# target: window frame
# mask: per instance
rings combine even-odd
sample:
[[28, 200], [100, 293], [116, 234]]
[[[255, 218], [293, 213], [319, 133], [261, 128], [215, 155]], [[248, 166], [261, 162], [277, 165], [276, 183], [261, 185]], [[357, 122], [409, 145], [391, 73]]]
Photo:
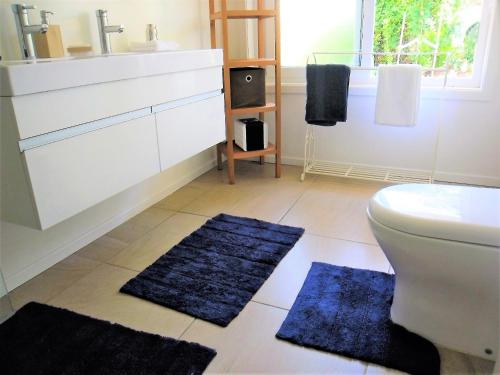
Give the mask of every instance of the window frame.
[[[493, 24], [493, 19], [497, 5], [495, 0], [483, 0], [479, 32], [474, 55], [474, 61], [473, 72], [470, 77], [448, 77], [446, 85], [447, 89], [480, 89], [483, 85], [484, 76], [486, 72], [486, 66]], [[363, 0], [361, 12], [361, 52], [368, 54], [362, 55], [361, 62], [361, 66], [366, 67], [373, 67], [373, 58], [368, 56], [373, 52], [373, 46], [375, 27], [375, 18], [376, 0]], [[305, 84], [305, 68], [306, 62], [301, 66], [282, 66], [282, 71], [283, 83], [291, 85]], [[365, 86], [372, 87], [376, 85], [376, 78], [372, 72], [359, 70], [357, 71], [353, 70], [351, 74], [351, 84], [355, 86]], [[423, 87], [436, 88], [444, 87], [444, 77], [423, 77]]]

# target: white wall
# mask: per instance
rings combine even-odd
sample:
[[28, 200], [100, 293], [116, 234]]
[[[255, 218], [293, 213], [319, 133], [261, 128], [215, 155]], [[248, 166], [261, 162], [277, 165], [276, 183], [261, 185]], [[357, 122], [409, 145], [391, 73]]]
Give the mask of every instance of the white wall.
[[36, 5], [38, 9], [30, 12], [30, 19], [32, 23], [40, 23], [39, 11], [43, 9], [55, 12], [51, 23], [61, 25], [64, 47], [81, 44], [91, 44], [95, 52], [100, 52], [100, 48], [95, 10], [100, 9], [107, 9], [110, 24], [125, 24], [125, 31], [121, 34], [111, 34], [113, 52], [126, 52], [130, 41], [144, 41], [146, 37], [146, 25], [151, 22], [157, 25], [160, 40], [161, 39], [178, 41], [183, 49], [200, 48], [202, 43], [200, 30], [201, 26], [200, 10], [204, 0], [22, 0], [0, 0], [0, 30], [1, 36], [0, 51], [4, 60], [19, 59], [20, 55], [13, 14], [10, 8], [11, 4], [24, 2], [28, 4]]
[[[246, 47], [246, 21], [242, 20], [228, 20], [228, 26], [229, 42], [230, 46], [229, 50], [230, 58], [236, 59], [239, 58], [245, 58], [247, 52]], [[204, 42], [203, 48], [211, 48], [210, 41], [209, 14], [209, 9], [208, 0], [201, 0], [200, 19], [202, 26], [202, 30]], [[228, 9], [245, 9], [245, 0], [228, 0]], [[222, 34], [220, 21], [217, 21], [216, 26], [216, 33], [217, 47], [221, 48], [222, 44]], [[216, 0], [215, 3], [216, 11], [220, 11], [220, 1]]]
[[[8, 289], [11, 290], [102, 235], [214, 166], [214, 150], [208, 150], [154, 177], [91, 208], [76, 216], [45, 231], [35, 230], [5, 222], [0, 222], [0, 266], [5, 277]], [[203, 9], [209, 5], [205, 0], [105, 0], [98, 1], [74, 0], [27, 0], [27, 4], [35, 4], [40, 9], [52, 10], [56, 12], [52, 23], [61, 24], [65, 46], [78, 43], [91, 43], [96, 51], [100, 49], [95, 26], [95, 8], [107, 8], [110, 12], [110, 22], [126, 24], [125, 34], [112, 36], [114, 51], [126, 51], [129, 40], [145, 40], [146, 23], [157, 23], [161, 38], [177, 40], [183, 49], [209, 47], [208, 16]], [[19, 54], [12, 14], [10, 8], [11, 1], [0, 0], [0, 28], [3, 50], [2, 55], [4, 60], [8, 58], [18, 58]], [[38, 21], [38, 12], [33, 19]]]

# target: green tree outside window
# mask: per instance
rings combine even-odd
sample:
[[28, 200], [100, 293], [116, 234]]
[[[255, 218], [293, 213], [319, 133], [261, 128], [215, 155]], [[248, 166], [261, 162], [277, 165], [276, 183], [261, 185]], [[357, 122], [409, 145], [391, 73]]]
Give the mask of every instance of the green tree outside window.
[[[472, 70], [474, 55], [479, 29], [480, 12], [482, 0], [376, 0], [374, 51], [379, 52], [397, 52], [399, 46], [412, 42], [416, 42], [401, 52], [419, 52], [432, 53], [436, 51], [440, 52], [436, 59], [435, 67], [443, 67], [446, 63], [446, 52], [450, 53], [450, 64], [452, 69], [459, 74], [469, 74]], [[400, 63], [418, 63], [426, 67], [433, 67], [434, 55], [421, 55], [419, 56], [401, 56]], [[395, 56], [375, 56], [375, 64], [395, 63]]]

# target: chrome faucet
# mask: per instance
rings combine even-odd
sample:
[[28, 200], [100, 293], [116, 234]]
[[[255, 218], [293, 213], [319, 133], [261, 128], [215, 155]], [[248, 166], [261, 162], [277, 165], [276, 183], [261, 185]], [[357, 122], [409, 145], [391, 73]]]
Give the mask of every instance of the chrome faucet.
[[45, 22], [38, 25], [30, 25], [28, 13], [28, 10], [35, 9], [37, 8], [33, 5], [19, 4], [13, 4], [12, 9], [15, 15], [16, 26], [18, 31], [19, 42], [22, 54], [24, 59], [32, 59], [36, 58], [36, 54], [32, 36], [33, 33], [46, 33], [48, 29], [48, 25]]
[[107, 10], [101, 9], [96, 11], [96, 13], [99, 33], [101, 45], [101, 50], [103, 54], [108, 54], [112, 52], [111, 44], [110, 39], [110, 33], [121, 33], [125, 30], [123, 25], [108, 25], [108, 20], [107, 16], [108, 14]]

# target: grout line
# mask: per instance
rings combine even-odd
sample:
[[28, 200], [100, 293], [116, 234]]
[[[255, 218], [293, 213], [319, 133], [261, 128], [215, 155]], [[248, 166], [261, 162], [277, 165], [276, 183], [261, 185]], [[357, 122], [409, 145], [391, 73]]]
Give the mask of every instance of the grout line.
[[[178, 339], [182, 339], [183, 336], [189, 329], [194, 323], [197, 319], [198, 318], [193, 318], [193, 319], [190, 323], [183, 331], [178, 337]], [[175, 311], [177, 311], [176, 309]]]
[[296, 199], [286, 211], [280, 218], [277, 222], [279, 225], [285, 217], [297, 203], [303, 196], [307, 191], [307, 187]]
[[376, 247], [380, 248], [381, 247], [377, 244], [359, 241], [349, 239], [338, 237], [330, 236], [314, 233], [308, 232], [306, 228], [306, 231], [303, 233], [306, 235], [319, 237], [329, 239], [331, 239], [343, 241], [356, 243], [374, 247]]
[[285, 311], [289, 312], [289, 309], [281, 307], [266, 303], [257, 301], [252, 299], [250, 301], [254, 303], [255, 303], [266, 306], [274, 308]]
[[[80, 249], [74, 253], [63, 259], [64, 260], [70, 257], [71, 256], [76, 256], [80, 258], [82, 258], [88, 260], [94, 261], [100, 263], [104, 263], [103, 261], [94, 259], [94, 258], [85, 255], [79, 254], [78, 253], [79, 251], [83, 249], [82, 247], [81, 249]], [[42, 273], [48, 270], [58, 264], [59, 262], [55, 264], [53, 266], [42, 272]]]
[[[167, 220], [174, 216], [176, 213], [176, 211], [163, 208], [159, 207], [154, 207], [163, 211], [172, 212], [172, 215], [170, 215], [165, 218], [155, 225], [144, 232], [141, 236], [134, 240], [130, 242], [124, 241], [120, 239], [115, 237], [110, 234], [113, 230], [119, 228], [117, 227], [110, 231], [104, 234], [105, 235], [113, 239], [113, 240], [117, 240], [126, 243], [127, 245], [128, 246], [134, 243], [158, 227]], [[154, 205], [140, 212], [136, 215], [132, 217], [128, 220], [120, 225], [120, 226], [129, 222], [150, 208], [152, 208]]]
[[102, 263], [105, 264], [109, 266], [118, 268], [134, 272], [139, 273], [143, 272], [145, 269], [146, 268], [150, 266], [146, 266], [141, 272], [139, 269], [139, 271], [125, 266], [119, 265], [112, 263], [109, 262], [111, 261], [107, 261]]
[[[88, 272], [78, 278], [73, 282], [65, 288], [64, 288], [58, 293], [57, 294], [50, 297], [44, 302], [41, 303], [44, 303], [49, 304], [52, 300], [56, 298], [68, 289], [73, 286], [78, 282], [105, 264], [104, 262], [98, 261], [91, 259], [99, 264]], [[46, 272], [58, 264], [55, 265], [43, 272]], [[89, 258], [87, 258], [79, 256], [81, 258], [83, 258], [89, 260]]]
[[187, 214], [201, 217], [206, 218], [211, 218], [214, 216], [209, 216], [197, 213], [190, 212], [186, 211], [183, 211], [181, 208], [180, 210], [176, 212], [178, 213]]

